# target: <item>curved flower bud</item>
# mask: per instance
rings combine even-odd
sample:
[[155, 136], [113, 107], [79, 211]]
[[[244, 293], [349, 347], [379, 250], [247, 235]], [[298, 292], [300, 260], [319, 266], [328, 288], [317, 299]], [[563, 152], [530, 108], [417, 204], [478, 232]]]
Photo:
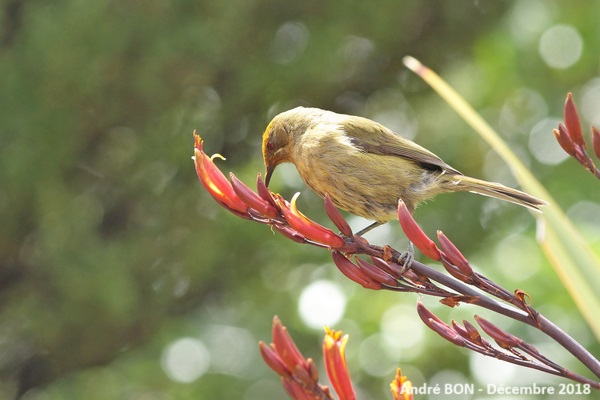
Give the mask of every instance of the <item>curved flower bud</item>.
[[286, 327], [284, 327], [278, 317], [276, 315], [273, 320], [272, 334], [273, 342], [276, 351], [288, 370], [291, 371], [295, 371], [298, 366], [304, 369], [308, 369], [308, 364], [291, 338]]
[[568, 93], [564, 108], [564, 118], [567, 130], [571, 139], [576, 145], [580, 146], [584, 149], [587, 147], [583, 139], [581, 128], [580, 121], [576, 107], [572, 98], [572, 93]]
[[279, 375], [283, 377], [292, 375], [289, 370], [288, 370], [283, 361], [279, 356], [276, 351], [273, 347], [268, 345], [261, 340], [259, 343], [259, 349], [262, 357], [266, 364], [274, 371]]
[[452, 242], [444, 235], [442, 231], [438, 231], [437, 234], [438, 240], [444, 256], [463, 274], [468, 277], [473, 276], [473, 271], [469, 263], [464, 256]]
[[353, 263], [339, 251], [333, 251], [332, 256], [334, 263], [339, 270], [347, 277], [353, 281], [358, 283], [365, 288], [369, 289], [378, 290], [382, 289], [381, 283], [374, 280], [361, 269]]
[[361, 259], [359, 257], [355, 257], [356, 261], [361, 270], [372, 279], [377, 282], [391, 286], [396, 286], [397, 282], [395, 278], [386, 271], [377, 267], [377, 266]]
[[311, 220], [304, 215], [297, 209], [296, 202], [299, 195], [298, 191], [292, 198], [291, 203], [287, 203], [281, 196], [277, 196], [275, 199], [289, 225], [300, 234], [308, 239], [328, 246], [334, 249], [344, 247], [345, 243], [344, 239], [343, 239], [332, 231]]
[[435, 244], [422, 230], [416, 222], [409, 211], [404, 202], [400, 199], [398, 203], [398, 215], [401, 226], [404, 232], [408, 238], [424, 255], [433, 260], [438, 261], [441, 257], [439, 250]]
[[422, 302], [418, 301], [417, 306], [417, 311], [419, 316], [425, 324], [427, 326], [445, 339], [451, 342], [456, 345], [460, 346], [464, 346], [465, 342], [464, 338], [447, 324], [442, 321], [434, 314], [428, 309], [424, 306]]
[[260, 197], [267, 201], [274, 207], [278, 210], [279, 210], [278, 206], [272, 196], [271, 193], [265, 184], [263, 180], [260, 171], [257, 175], [257, 192]]
[[325, 210], [327, 214], [332, 221], [340, 231], [343, 234], [348, 237], [351, 237], [353, 234], [351, 229], [349, 225], [335, 206], [332, 201], [329, 195], [327, 193], [324, 198]]
[[575, 157], [575, 146], [572, 140], [563, 124], [559, 123], [559, 128], [553, 130], [554, 135], [557, 141], [563, 150], [568, 154]]
[[217, 154], [209, 158], [203, 151], [203, 142], [199, 135], [194, 130], [194, 156], [191, 158], [194, 160], [196, 172], [202, 184], [211, 196], [222, 206], [238, 216], [248, 219], [250, 218], [247, 211], [249, 207], [236, 195], [230, 183], [216, 166], [212, 160], [215, 157], [223, 157]]
[[483, 330], [485, 332], [502, 348], [507, 349], [513, 348], [519, 346], [519, 340], [513, 335], [509, 333], [504, 331], [495, 325], [483, 318], [476, 315], [474, 317], [477, 322]]
[[345, 356], [345, 347], [348, 340], [348, 335], [342, 336], [342, 331], [335, 331], [325, 327], [326, 334], [323, 343], [324, 362], [329, 379], [333, 387], [340, 399], [349, 400], [356, 400], [356, 395], [353, 389], [352, 384], [347, 367]]
[[253, 191], [241, 181], [230, 171], [230, 180], [233, 189], [239, 198], [250, 207], [254, 209], [266, 217], [271, 218], [276, 218], [279, 214], [277, 210], [266, 200]]

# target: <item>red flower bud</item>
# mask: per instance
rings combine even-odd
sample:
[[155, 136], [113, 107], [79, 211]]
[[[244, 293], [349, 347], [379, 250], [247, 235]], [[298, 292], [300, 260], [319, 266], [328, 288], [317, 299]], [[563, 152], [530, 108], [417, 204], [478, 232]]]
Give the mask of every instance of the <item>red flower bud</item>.
[[568, 154], [575, 157], [575, 146], [572, 140], [563, 124], [559, 122], [559, 128], [553, 130], [554, 135], [557, 141], [563, 150]]
[[260, 352], [263, 359], [268, 366], [279, 375], [284, 377], [286, 376], [290, 376], [291, 374], [280, 357], [272, 346], [268, 345], [260, 340], [259, 345]]
[[382, 284], [386, 284], [388, 286], [396, 286], [398, 282], [397, 283], [396, 279], [387, 272], [379, 268], [375, 265], [367, 262], [357, 257], [356, 256], [356, 261], [361, 270], [372, 279]]
[[426, 256], [434, 260], [439, 260], [441, 256], [439, 250], [433, 241], [425, 235], [425, 234], [416, 222], [410, 213], [404, 202], [400, 198], [398, 205], [398, 215], [401, 226], [404, 232], [410, 241]]
[[347, 237], [351, 237], [353, 234], [351, 229], [349, 225], [335, 206], [327, 193], [324, 198], [325, 210], [327, 214], [332, 221], [340, 231], [343, 234]]
[[230, 180], [233, 189], [239, 198], [250, 207], [254, 209], [264, 216], [270, 218], [276, 218], [279, 214], [276, 208], [272, 206], [269, 202], [261, 197], [241, 181], [232, 173], [230, 171]]
[[513, 335], [509, 333], [502, 330], [495, 325], [481, 317], [475, 315], [474, 317], [477, 322], [483, 330], [485, 332], [501, 347], [505, 349], [508, 349], [516, 347], [519, 345], [519, 340]]
[[583, 139], [580, 122], [577, 110], [574, 102], [572, 98], [572, 94], [568, 93], [564, 108], [564, 118], [566, 127], [573, 142], [577, 145], [585, 149], [586, 145]]
[[278, 317], [276, 315], [273, 320], [272, 334], [273, 342], [276, 351], [288, 370], [291, 371], [295, 371], [296, 367], [299, 366], [304, 369], [308, 369], [308, 364], [293, 341], [288, 332], [286, 327], [284, 327]]
[[367, 289], [380, 290], [382, 284], [374, 280], [370, 277], [362, 270], [358, 266], [353, 263], [341, 253], [338, 251], [333, 251], [332, 256], [334, 263], [341, 272], [347, 277], [353, 281], [358, 283]]
[[461, 273], [467, 276], [473, 276], [473, 271], [467, 260], [454, 244], [444, 235], [442, 231], [438, 231], [437, 234], [439, 243], [442, 250], [444, 256], [455, 266], [456, 266]]
[[274, 207], [278, 210], [279, 210], [278, 206], [272, 196], [271, 193], [265, 184], [260, 173], [258, 173], [257, 176], [257, 192], [260, 197], [267, 201]]

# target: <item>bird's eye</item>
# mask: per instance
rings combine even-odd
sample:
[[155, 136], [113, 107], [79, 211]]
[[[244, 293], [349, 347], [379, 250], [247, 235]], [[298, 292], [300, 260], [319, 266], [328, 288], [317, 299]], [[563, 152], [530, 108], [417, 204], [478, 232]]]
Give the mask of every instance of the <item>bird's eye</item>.
[[271, 142], [267, 142], [267, 146], [266, 144], [267, 149], [271, 151], [274, 150], [274, 146], [275, 147], [273, 143]]

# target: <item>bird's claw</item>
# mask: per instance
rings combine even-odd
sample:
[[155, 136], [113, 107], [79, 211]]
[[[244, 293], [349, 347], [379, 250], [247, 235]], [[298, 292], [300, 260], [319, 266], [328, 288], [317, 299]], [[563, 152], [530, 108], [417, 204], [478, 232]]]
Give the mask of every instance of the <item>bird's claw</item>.
[[409, 241], [408, 249], [401, 254], [398, 261], [402, 266], [400, 273], [401, 275], [409, 269], [411, 265], [414, 260], [414, 248], [413, 243]]

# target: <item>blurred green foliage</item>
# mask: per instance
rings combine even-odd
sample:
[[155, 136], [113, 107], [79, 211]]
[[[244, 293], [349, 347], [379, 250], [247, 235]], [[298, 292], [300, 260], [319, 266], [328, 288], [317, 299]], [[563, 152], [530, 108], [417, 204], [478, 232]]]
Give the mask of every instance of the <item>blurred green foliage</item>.
[[[325, 278], [339, 285], [347, 301], [343, 319], [333, 327], [349, 333], [348, 358], [354, 380], [364, 399], [387, 399], [387, 385], [399, 365], [415, 385], [444, 380], [448, 372], [472, 382], [478, 360], [422, 329], [413, 307], [417, 296], [363, 291], [336, 272], [326, 251], [292, 243], [263, 226], [238, 219], [215, 204], [198, 183], [192, 164], [192, 130], [199, 129], [208, 154], [219, 152], [229, 159], [218, 164], [250, 184], [262, 167], [259, 137], [272, 115], [301, 103], [388, 121], [417, 134], [415, 139], [467, 174], [514, 184], [502, 163], [430, 89], [401, 65], [402, 56], [410, 54], [440, 73], [500, 131], [566, 209], [591, 242], [600, 248], [598, 186], [573, 162], [540, 163], [530, 151], [553, 146], [551, 132], [531, 143], [532, 128], [545, 118], [560, 118], [565, 94], [570, 90], [591, 112], [583, 115], [584, 126], [599, 122], [598, 53], [600, 46], [600, 3], [583, 1], [402, 1], [286, 2], [270, 0], [195, 1], [4, 0], [0, 11], [0, 398], [53, 399], [260, 399], [285, 397], [277, 379], [261, 362], [256, 343], [269, 340], [271, 317], [278, 314], [306, 355], [320, 360], [321, 331], [308, 328], [297, 308], [299, 295], [309, 283]], [[429, 233], [442, 228], [486, 274], [510, 288], [518, 287], [530, 293], [536, 305], [598, 355], [600, 351], [559, 281], [535, 246], [533, 219], [520, 209], [466, 194], [441, 197], [417, 210], [416, 217]], [[540, 36], [557, 23], [574, 27], [583, 45], [580, 55], [569, 68], [551, 68], [539, 50]], [[314, 219], [326, 221], [321, 200], [304, 189], [290, 169], [274, 176], [274, 188], [289, 198], [295, 190], [303, 191], [299, 207]], [[421, 332], [418, 340], [410, 339], [414, 351], [376, 339], [391, 316], [400, 317], [398, 332]], [[426, 299], [445, 320], [471, 318], [473, 309], [447, 310]], [[186, 350], [193, 355], [189, 375], [174, 375], [173, 366], [184, 363]], [[385, 240], [395, 246], [404, 246], [400, 228], [394, 225]], [[551, 345], [547, 351], [574, 369], [578, 365]], [[515, 332], [545, 346], [538, 334], [514, 325]], [[525, 376], [525, 384], [543, 377], [510, 370], [507, 380]], [[371, 354], [393, 354], [376, 371]]]

